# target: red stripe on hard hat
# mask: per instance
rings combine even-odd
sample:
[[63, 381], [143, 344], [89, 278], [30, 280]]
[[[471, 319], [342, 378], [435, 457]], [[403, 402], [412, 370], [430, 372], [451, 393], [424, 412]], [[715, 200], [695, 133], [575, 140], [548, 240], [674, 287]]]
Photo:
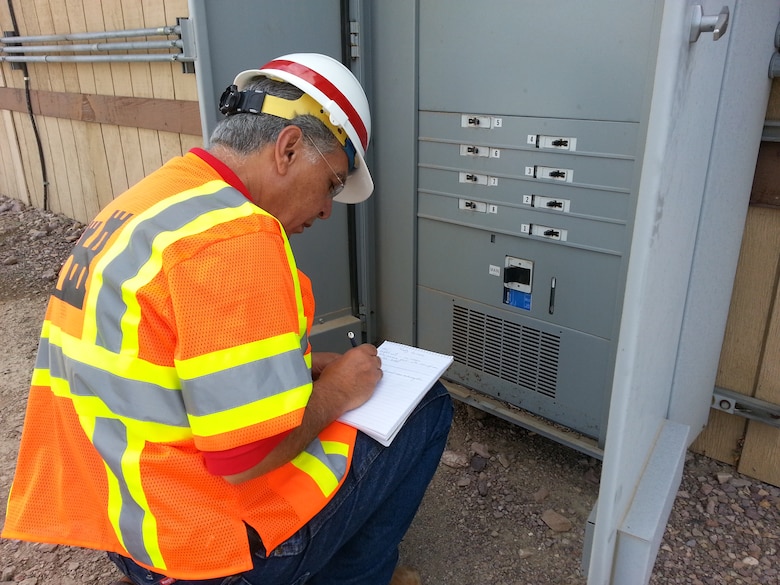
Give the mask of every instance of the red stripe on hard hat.
[[327, 96], [338, 104], [347, 115], [350, 122], [357, 133], [363, 147], [363, 152], [367, 150], [368, 137], [366, 128], [361, 117], [354, 108], [352, 104], [341, 91], [326, 78], [314, 70], [296, 62], [285, 60], [274, 60], [265, 65], [260, 69], [276, 69], [294, 74], [306, 81], [321, 91]]

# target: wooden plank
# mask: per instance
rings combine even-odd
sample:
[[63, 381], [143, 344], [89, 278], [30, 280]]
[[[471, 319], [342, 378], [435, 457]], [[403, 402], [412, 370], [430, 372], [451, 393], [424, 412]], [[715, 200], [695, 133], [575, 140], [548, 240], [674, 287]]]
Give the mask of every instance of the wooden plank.
[[[103, 19], [103, 8], [101, 4], [101, 0], [83, 0], [83, 11], [86, 29], [87, 32], [99, 32], [107, 30]], [[95, 83], [95, 88], [92, 92], [104, 95], [114, 95], [113, 82], [110, 63], [94, 63], [91, 67]]]
[[141, 155], [143, 174], [147, 175], [156, 170], [161, 166], [163, 162], [162, 158], [161, 147], [157, 131], [144, 129], [139, 129], [138, 133]]
[[203, 137], [199, 135], [192, 135], [182, 134], [181, 137], [182, 150], [186, 153], [188, 151], [192, 148], [199, 147], [203, 148]]
[[[167, 99], [175, 99], [174, 85], [173, 80], [174, 71], [180, 71], [181, 67], [179, 64], [169, 63], [150, 63], [150, 69], [153, 97]], [[164, 3], [157, 0], [142, 0], [144, 18], [146, 22], [146, 26], [158, 26], [162, 24], [174, 24], [167, 22]]]
[[[190, 101], [198, 101], [198, 96], [195, 74], [186, 74], [182, 72], [181, 64], [172, 64], [172, 78], [174, 86], [174, 95], [176, 99]], [[187, 0], [164, 0], [166, 20], [166, 24], [176, 24], [178, 18], [185, 18], [189, 16], [188, 5]]]
[[[718, 370], [716, 385], [747, 395], [753, 395], [759, 375], [764, 338], [773, 303], [780, 245], [779, 215], [774, 209], [751, 206], [748, 213]], [[707, 426], [691, 447], [695, 451], [734, 465], [740, 457], [741, 446], [746, 430], [746, 418], [712, 411]]]
[[120, 127], [119, 132], [128, 185], [131, 186], [140, 181], [145, 176], [143, 162], [143, 157], [140, 143], [139, 132], [138, 128]]
[[[755, 478], [780, 486], [780, 428], [749, 420], [740, 462], [739, 471]], [[777, 285], [780, 281], [780, 263], [779, 261], [774, 278], [776, 284], [772, 315], [769, 321], [755, 397], [773, 404], [780, 404], [780, 331], [780, 289]], [[774, 214], [774, 228], [780, 233], [780, 210], [775, 209]], [[780, 251], [775, 248], [775, 254], [780, 255]]]
[[[33, 111], [38, 114], [50, 117], [110, 124], [197, 135], [201, 133], [201, 129], [198, 104], [194, 102], [151, 98], [118, 97], [105, 95], [32, 91], [31, 96]], [[22, 89], [0, 87], [0, 109], [27, 112], [26, 96]]]
[[[3, 176], [10, 181], [6, 188], [8, 194], [27, 204], [31, 204], [30, 194], [28, 190], [17, 132], [13, 115], [10, 111], [4, 110], [2, 113], [3, 135], [7, 138], [7, 150], [4, 159], [6, 166]], [[0, 87], [6, 87], [5, 71], [0, 68]], [[13, 177], [13, 183], [9, 179]]]
[[773, 209], [751, 206], [748, 211], [745, 232], [743, 238], [722, 351], [716, 385], [748, 395], [753, 394], [759, 371], [759, 363], [764, 336], [774, 297], [775, 278], [778, 260], [777, 251], [780, 247], [780, 231], [777, 227], [777, 214]]
[[[66, 10], [69, 25], [72, 32], [88, 32], [84, 9], [84, 4], [82, 0], [65, 0]], [[76, 67], [79, 90], [69, 90], [81, 93], [92, 94], [96, 93], [95, 79], [92, 64], [88, 63], [80, 63]]]
[[43, 208], [43, 187], [41, 177], [41, 170], [40, 159], [29, 118], [26, 114], [18, 113], [13, 113], [14, 123], [17, 130], [17, 136], [20, 146], [20, 152], [23, 163], [24, 172], [31, 204], [39, 208]]
[[161, 157], [162, 162], [164, 163], [177, 156], [181, 156], [183, 152], [181, 139], [181, 135], [177, 133], [163, 132], [161, 130], [158, 134], [158, 138], [160, 143]]
[[756, 204], [780, 207], [780, 143], [774, 142], [762, 142], [759, 151], [750, 200], [751, 204]]
[[[103, 139], [103, 143], [107, 158], [110, 177], [112, 199], [126, 190], [129, 185], [122, 147], [122, 142], [120, 136], [119, 127], [108, 124], [100, 124]], [[104, 205], [102, 197], [100, 202]]]
[[711, 409], [707, 425], [692, 444], [690, 449], [695, 452], [726, 463], [730, 465], [737, 466], [742, 450], [742, 444], [746, 430], [746, 419], [736, 415], [729, 414]]
[[739, 472], [776, 486], [780, 486], [780, 429], [755, 421], [750, 421], [748, 425], [748, 431], [745, 438], [745, 442], [738, 468]]

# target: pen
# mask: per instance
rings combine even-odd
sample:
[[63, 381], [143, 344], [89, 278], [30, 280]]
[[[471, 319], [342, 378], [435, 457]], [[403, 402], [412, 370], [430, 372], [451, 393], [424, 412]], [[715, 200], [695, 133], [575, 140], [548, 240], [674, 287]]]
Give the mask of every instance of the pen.
[[352, 346], [353, 347], [357, 347], [358, 345], [355, 339], [355, 334], [351, 331], [350, 330], [347, 334], [348, 337]]

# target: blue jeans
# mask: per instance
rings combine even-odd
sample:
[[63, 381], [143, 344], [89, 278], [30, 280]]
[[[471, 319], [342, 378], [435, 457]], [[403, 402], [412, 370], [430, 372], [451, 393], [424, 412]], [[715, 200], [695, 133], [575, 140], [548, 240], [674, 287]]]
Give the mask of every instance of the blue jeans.
[[[449, 394], [442, 384], [437, 382], [420, 403], [389, 447], [385, 447], [362, 433], [358, 433], [351, 468], [346, 480], [331, 502], [305, 526], [268, 555], [260, 544], [254, 552], [254, 568], [244, 573], [223, 578], [198, 581], [175, 581], [181, 585], [195, 583], [206, 585], [378, 585], [388, 584], [398, 560], [398, 546], [412, 521], [427, 487], [436, 469], [445, 445], [452, 419], [452, 404]], [[139, 566], [129, 559], [109, 552], [109, 558], [138, 585], [164, 585], [173, 581]]]

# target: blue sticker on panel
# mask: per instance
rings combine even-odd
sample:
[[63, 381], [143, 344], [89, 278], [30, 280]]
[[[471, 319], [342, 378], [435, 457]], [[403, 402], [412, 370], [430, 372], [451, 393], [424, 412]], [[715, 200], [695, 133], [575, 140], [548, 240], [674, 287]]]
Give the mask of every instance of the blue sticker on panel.
[[530, 311], [531, 309], [531, 293], [522, 292], [506, 288], [504, 289], [504, 303], [514, 307]]

